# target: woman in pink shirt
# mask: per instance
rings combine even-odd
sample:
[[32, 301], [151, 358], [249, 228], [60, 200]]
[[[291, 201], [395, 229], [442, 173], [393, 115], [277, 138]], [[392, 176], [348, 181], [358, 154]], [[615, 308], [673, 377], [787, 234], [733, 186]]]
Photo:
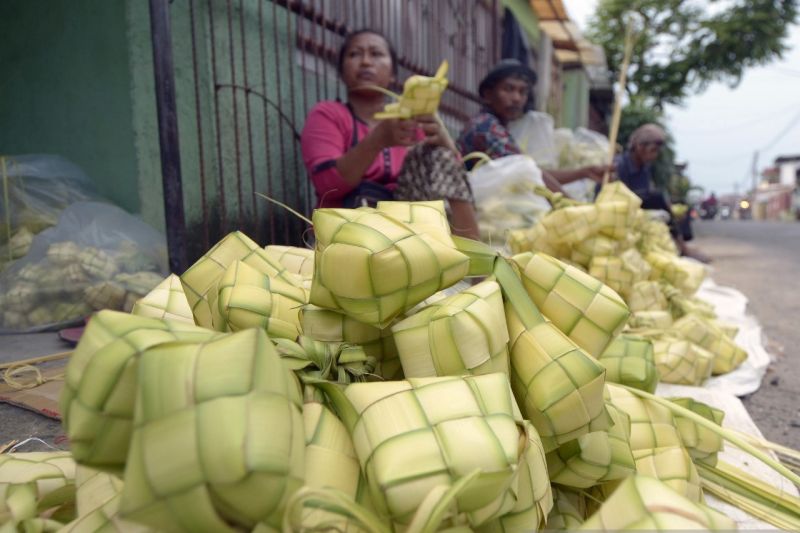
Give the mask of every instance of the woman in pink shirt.
[[417, 116], [410, 120], [376, 120], [373, 115], [383, 109], [386, 102], [384, 94], [364, 86], [374, 85], [387, 88], [395, 81], [397, 72], [397, 57], [390, 43], [382, 34], [371, 30], [359, 30], [346, 37], [339, 54], [338, 71], [348, 91], [348, 103], [333, 101], [321, 102], [314, 106], [306, 120], [301, 138], [301, 145], [304, 162], [317, 194], [318, 207], [355, 207], [383, 199], [394, 199], [412, 201], [442, 199], [447, 201], [454, 233], [473, 238], [478, 237], [472, 194], [454, 142], [441, 122], [435, 116]]

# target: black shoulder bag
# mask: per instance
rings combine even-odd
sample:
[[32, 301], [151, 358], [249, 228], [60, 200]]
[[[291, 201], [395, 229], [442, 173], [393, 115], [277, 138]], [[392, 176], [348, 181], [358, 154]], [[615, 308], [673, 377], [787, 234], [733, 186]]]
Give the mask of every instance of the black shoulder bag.
[[[382, 150], [384, 165], [384, 173], [381, 182], [365, 180], [361, 181], [358, 186], [349, 193], [343, 199], [343, 204], [344, 208], [375, 207], [379, 201], [389, 201], [394, 199], [393, 193], [385, 184], [389, 180], [391, 173], [391, 162], [389, 148]], [[352, 108], [347, 104], [353, 121], [353, 134], [351, 142], [351, 148], [357, 145], [359, 141], [358, 136], [357, 120]]]

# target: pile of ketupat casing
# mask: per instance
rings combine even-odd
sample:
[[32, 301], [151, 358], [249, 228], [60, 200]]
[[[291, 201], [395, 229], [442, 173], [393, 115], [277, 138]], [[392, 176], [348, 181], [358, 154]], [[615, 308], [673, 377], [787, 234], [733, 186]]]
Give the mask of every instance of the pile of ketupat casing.
[[[594, 204], [577, 204], [550, 193], [554, 208], [529, 229], [509, 232], [507, 245], [516, 255], [514, 260], [525, 265], [532, 283], [547, 291], [548, 285], [543, 274], [558, 258], [569, 264], [567, 271], [577, 276], [583, 271], [610, 287], [624, 299], [632, 313], [622, 338], [628, 340], [634, 337], [651, 341], [654, 359], [662, 382], [700, 386], [708, 377], [733, 371], [746, 359], [747, 353], [733, 341], [738, 329], [718, 321], [712, 306], [694, 296], [706, 274], [704, 267], [699, 263], [679, 257], [667, 225], [650, 217], [640, 207], [642, 201], [621, 182], [614, 182], [603, 187]], [[602, 357], [617, 357], [627, 348], [617, 340]], [[543, 308], [545, 315], [559, 322]]]
[[[324, 531], [529, 531], [543, 529], [734, 529], [734, 521], [704, 505], [700, 464], [713, 468], [720, 447], [720, 415], [702, 404], [673, 402], [650, 396], [658, 378], [649, 339], [618, 335], [629, 319], [629, 309], [615, 291], [593, 277], [545, 255], [503, 258], [483, 244], [450, 236], [442, 202], [387, 202], [374, 209], [319, 209], [313, 214], [316, 250], [269, 246], [264, 249], [239, 232], [228, 235], [183, 274], [171, 276], [136, 304], [131, 314], [102, 310], [91, 320], [67, 368], [61, 406], [71, 453], [0, 455], [0, 520], [3, 531]], [[439, 292], [469, 276], [488, 276], [446, 297]]]

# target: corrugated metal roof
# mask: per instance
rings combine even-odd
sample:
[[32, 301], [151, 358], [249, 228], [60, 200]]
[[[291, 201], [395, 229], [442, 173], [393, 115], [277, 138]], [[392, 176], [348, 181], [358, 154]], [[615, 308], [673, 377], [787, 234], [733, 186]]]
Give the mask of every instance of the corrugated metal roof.
[[570, 20], [563, 3], [561, 0], [530, 0], [531, 7], [539, 18], [540, 29], [551, 39], [556, 50], [556, 57], [562, 64], [605, 65], [605, 56], [601, 48], [587, 40], [574, 22]]
[[562, 20], [564, 21], [569, 20], [567, 13], [562, 0], [530, 0], [530, 4], [540, 21], [557, 20], [557, 21]]

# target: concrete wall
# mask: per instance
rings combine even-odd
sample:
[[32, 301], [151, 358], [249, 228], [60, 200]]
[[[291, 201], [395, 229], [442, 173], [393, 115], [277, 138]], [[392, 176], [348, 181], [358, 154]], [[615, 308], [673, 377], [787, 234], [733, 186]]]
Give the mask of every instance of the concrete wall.
[[141, 209], [136, 181], [138, 174], [130, 100], [131, 73], [127, 54], [125, 6], [124, 2], [87, 0], [2, 0], [0, 7], [0, 154], [48, 153], [59, 154], [74, 162], [92, 178], [100, 193], [133, 213]]

